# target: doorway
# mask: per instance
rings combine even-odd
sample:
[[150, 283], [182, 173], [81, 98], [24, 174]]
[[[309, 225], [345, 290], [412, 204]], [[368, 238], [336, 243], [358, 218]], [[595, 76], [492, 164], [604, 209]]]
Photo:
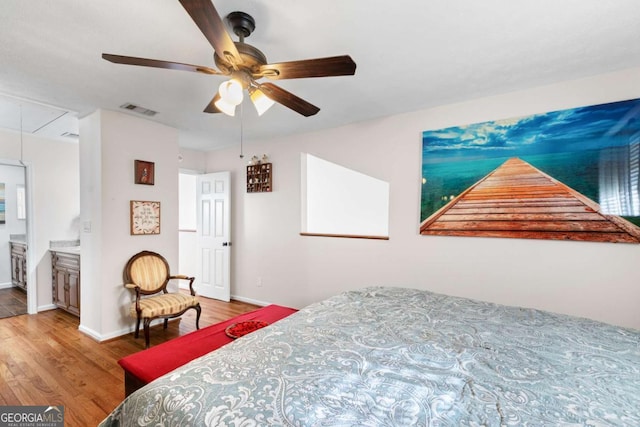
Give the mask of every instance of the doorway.
[[26, 291], [19, 290], [17, 287], [6, 288], [0, 289], [0, 319], [25, 314], [27, 314], [27, 296]]
[[28, 313], [28, 289], [27, 248], [28, 234], [26, 192], [27, 174], [26, 167], [18, 162], [6, 161], [0, 161], [0, 250], [0, 318], [9, 317]]
[[230, 171], [205, 174], [198, 174], [181, 171], [179, 179], [179, 268], [182, 274], [195, 277], [194, 287], [199, 295], [226, 301], [230, 301], [230, 260], [231, 256], [230, 221]]

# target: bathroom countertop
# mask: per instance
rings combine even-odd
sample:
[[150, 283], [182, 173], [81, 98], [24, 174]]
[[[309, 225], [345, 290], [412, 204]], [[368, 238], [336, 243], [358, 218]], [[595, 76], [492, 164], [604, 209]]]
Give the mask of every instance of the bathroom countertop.
[[81, 247], [79, 246], [62, 246], [58, 247], [50, 247], [48, 251], [55, 252], [73, 254], [77, 254], [79, 255], [81, 251]]
[[26, 235], [22, 234], [10, 234], [9, 238], [9, 242], [13, 243], [22, 244], [26, 245]]
[[80, 242], [79, 240], [60, 240], [56, 241], [50, 241], [49, 251], [54, 252], [66, 253], [71, 254], [80, 254], [81, 251]]

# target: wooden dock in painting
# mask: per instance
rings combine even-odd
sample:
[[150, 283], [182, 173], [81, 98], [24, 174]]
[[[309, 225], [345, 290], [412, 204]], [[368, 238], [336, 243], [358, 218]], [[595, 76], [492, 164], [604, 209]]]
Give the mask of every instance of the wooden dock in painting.
[[423, 222], [420, 227], [420, 234], [425, 235], [445, 235], [568, 240], [610, 242], [640, 243], [640, 228], [620, 217], [602, 214], [598, 204], [529, 164], [518, 158], [511, 158], [481, 180], [458, 196]]

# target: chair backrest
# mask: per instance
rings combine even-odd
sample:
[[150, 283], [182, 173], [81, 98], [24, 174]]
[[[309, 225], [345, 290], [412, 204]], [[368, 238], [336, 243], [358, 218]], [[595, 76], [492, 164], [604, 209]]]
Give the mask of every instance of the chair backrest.
[[154, 252], [148, 251], [142, 251], [130, 258], [125, 267], [123, 274], [124, 284], [131, 283], [140, 287], [141, 293], [147, 295], [161, 292], [166, 292], [166, 287], [169, 281], [170, 273], [168, 263], [164, 257]]

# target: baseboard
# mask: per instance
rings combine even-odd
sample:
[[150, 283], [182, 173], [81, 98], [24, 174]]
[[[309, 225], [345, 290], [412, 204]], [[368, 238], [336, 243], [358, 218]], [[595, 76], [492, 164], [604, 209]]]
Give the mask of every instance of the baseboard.
[[12, 287], [13, 286], [11, 282], [6, 282], [8, 283], [0, 283], [0, 289], [7, 289]]
[[104, 340], [104, 338], [102, 338], [102, 335], [91, 329], [86, 327], [81, 324], [78, 328], [79, 331], [99, 342]]
[[49, 304], [45, 305], [39, 306], [37, 308], [37, 312], [44, 311], [46, 311], [59, 308], [54, 304]]
[[[79, 326], [78, 330], [99, 342], [103, 342], [109, 340], [114, 339], [127, 334], [133, 333], [135, 329], [135, 324], [132, 324], [125, 328], [104, 334], [101, 334], [93, 330], [82, 325]], [[235, 295], [231, 295], [231, 299], [238, 301], [263, 307], [272, 304], [271, 302], [262, 301], [250, 298], [243, 297]], [[159, 325], [163, 323], [163, 319], [156, 319], [151, 322], [151, 326]], [[48, 306], [40, 306], [37, 311], [46, 310]], [[169, 319], [169, 322], [174, 321], [179, 319]], [[49, 308], [57, 308], [54, 304]]]
[[78, 329], [81, 332], [99, 342], [102, 342], [114, 339], [132, 333], [135, 329], [134, 325], [115, 331], [105, 334], [101, 334], [94, 330], [86, 327], [81, 324]]
[[266, 306], [272, 304], [271, 302], [267, 302], [253, 299], [240, 296], [236, 295], [231, 295], [231, 299], [234, 300], [242, 302], [260, 306]]
[[[134, 332], [135, 330], [135, 324], [132, 324], [127, 327], [114, 331], [105, 334], [101, 334], [93, 330], [82, 325], [79, 326], [78, 330], [88, 336], [99, 342], [102, 342], [114, 339]], [[156, 319], [151, 322], [150, 327], [163, 324], [164, 319]], [[169, 322], [180, 320], [180, 318], [169, 319]], [[143, 330], [141, 325], [140, 333], [143, 337]]]

